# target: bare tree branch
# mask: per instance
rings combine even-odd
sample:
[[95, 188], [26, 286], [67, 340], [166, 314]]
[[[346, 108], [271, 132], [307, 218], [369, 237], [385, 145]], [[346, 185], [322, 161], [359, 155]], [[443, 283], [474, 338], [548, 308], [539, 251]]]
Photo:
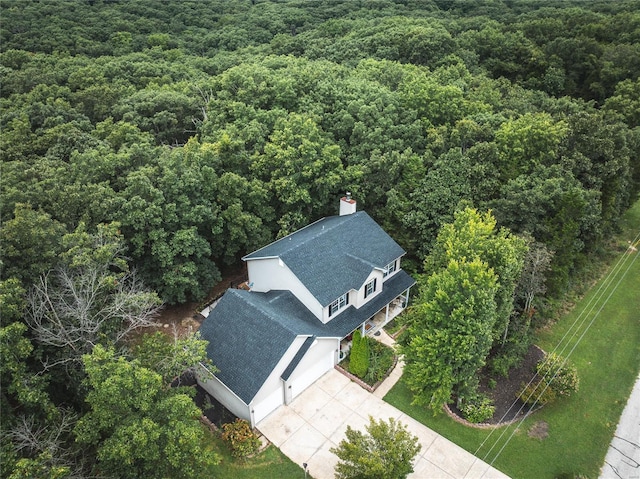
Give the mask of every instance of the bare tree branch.
[[96, 344], [106, 339], [117, 345], [123, 342], [132, 331], [141, 328], [152, 326], [155, 318], [161, 308], [161, 304], [156, 294], [147, 290], [134, 272], [118, 277], [104, 269], [91, 265], [78, 268], [61, 268], [41, 277], [28, 293], [26, 322], [33, 331], [35, 340], [41, 344], [65, 349], [64, 358], [45, 360], [45, 368], [80, 360], [82, 355], [90, 352]]

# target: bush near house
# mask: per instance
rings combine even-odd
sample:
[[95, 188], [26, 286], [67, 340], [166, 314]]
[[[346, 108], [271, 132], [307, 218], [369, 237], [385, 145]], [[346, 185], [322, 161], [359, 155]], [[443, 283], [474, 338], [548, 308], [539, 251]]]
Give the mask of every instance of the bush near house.
[[257, 453], [260, 447], [260, 440], [251, 428], [249, 423], [245, 420], [237, 419], [231, 423], [223, 424], [223, 429], [222, 438], [229, 446], [234, 457], [238, 457], [245, 458], [253, 454]]
[[349, 371], [363, 380], [369, 368], [369, 341], [366, 336], [362, 336], [361, 332], [358, 329], [353, 335], [352, 346], [350, 356]]

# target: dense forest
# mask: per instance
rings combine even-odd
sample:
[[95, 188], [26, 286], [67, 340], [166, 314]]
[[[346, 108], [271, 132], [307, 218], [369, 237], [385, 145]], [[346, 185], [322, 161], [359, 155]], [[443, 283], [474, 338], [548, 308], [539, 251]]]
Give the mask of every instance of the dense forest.
[[[2, 364], [2, 477], [194, 477], [217, 461], [214, 451], [205, 451], [196, 412], [182, 390], [168, 387], [172, 374], [201, 360], [204, 348], [197, 337], [175, 345], [154, 336], [132, 345], [130, 331], [151, 324], [158, 305], [200, 301], [242, 255], [336, 210], [338, 196], [347, 190], [408, 252], [404, 268], [423, 274], [442, 226], [454, 222], [456, 211], [490, 211], [497, 228], [505, 228], [550, 261], [535, 297], [514, 286], [515, 309], [542, 317], [581, 279], [640, 190], [640, 1], [464, 0], [277, 1], [221, 0], [162, 2], [155, 0], [2, 0], [0, 42], [1, 267], [0, 296]], [[144, 447], [144, 437], [165, 437], [184, 446], [170, 451]], [[123, 456], [123, 444], [139, 445]], [[114, 414], [127, 419], [114, 424]]]

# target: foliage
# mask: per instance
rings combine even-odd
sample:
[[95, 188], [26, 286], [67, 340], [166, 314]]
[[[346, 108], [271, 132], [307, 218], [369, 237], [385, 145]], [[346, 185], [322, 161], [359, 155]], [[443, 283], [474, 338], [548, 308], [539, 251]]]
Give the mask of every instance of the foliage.
[[0, 350], [3, 359], [0, 366], [0, 371], [2, 379], [2, 395], [3, 417], [9, 416], [8, 411], [4, 411], [6, 398], [12, 398], [28, 410], [48, 409], [50, 405], [48, 396], [45, 389], [46, 383], [46, 377], [32, 375], [26, 362], [34, 349], [30, 340], [25, 336], [27, 328], [22, 322], [14, 322], [0, 329]]
[[415, 404], [427, 404], [435, 413], [441, 411], [442, 406], [450, 400], [453, 393], [462, 398], [474, 393], [477, 385], [476, 373], [484, 364], [492, 344], [492, 331], [496, 316], [496, 306], [494, 298], [496, 287], [496, 275], [483, 263], [476, 259], [470, 262], [451, 260], [446, 268], [431, 275], [428, 279], [411, 311], [411, 323], [409, 327], [409, 340], [403, 351], [405, 358], [405, 381], [413, 392]]
[[133, 356], [139, 361], [142, 366], [154, 371], [162, 376], [164, 384], [169, 385], [178, 377], [186, 372], [194, 373], [200, 370], [199, 365], [203, 364], [211, 372], [217, 371], [206, 354], [207, 341], [201, 339], [198, 332], [181, 338], [177, 337], [171, 338], [162, 332], [156, 332], [143, 335], [139, 343], [133, 349]]
[[353, 334], [352, 345], [350, 352], [349, 369], [351, 373], [361, 378], [364, 378], [369, 368], [369, 340], [367, 336], [363, 336], [360, 330], [356, 330]]
[[555, 353], [550, 353], [537, 364], [536, 369], [538, 379], [525, 386], [519, 394], [519, 398], [527, 404], [534, 404], [545, 405], [563, 397], [567, 397], [579, 390], [579, 379], [577, 371], [575, 367], [567, 363], [566, 359]]
[[230, 447], [234, 457], [245, 458], [258, 452], [261, 442], [247, 421], [241, 419], [237, 419], [232, 423], [227, 423], [222, 426], [223, 429], [222, 438]]
[[369, 423], [366, 427], [366, 433], [355, 430], [347, 425], [346, 438], [341, 441], [336, 448], [332, 448], [331, 452], [337, 455], [340, 461], [336, 466], [336, 477], [340, 479], [356, 478], [379, 479], [385, 478], [394, 479], [406, 478], [409, 473], [413, 472], [412, 461], [421, 448], [417, 437], [412, 436], [408, 431], [406, 426], [392, 418], [387, 422], [369, 417]]
[[486, 396], [478, 395], [473, 397], [467, 398], [460, 404], [460, 409], [463, 414], [465, 419], [472, 423], [481, 423], [492, 417], [495, 411], [495, 407], [492, 400]]
[[369, 341], [369, 366], [366, 374], [363, 379], [368, 384], [373, 385], [383, 380], [393, 365], [395, 354], [391, 348], [378, 341]]
[[[638, 14], [635, 2], [547, 2], [542, 8], [531, 2], [260, 2], [205, 0], [198, 2], [116, 2], [63, 0], [33, 3], [5, 0], [0, 31], [0, 157], [3, 179], [0, 186], [0, 230], [2, 297], [2, 326], [34, 343], [29, 353], [18, 357], [20, 375], [42, 377], [52, 401], [59, 405], [75, 395], [79, 411], [85, 392], [64, 367], [40, 371], [40, 359], [54, 363], [69, 350], [41, 344], [33, 330], [18, 333], [12, 323], [24, 321], [21, 292], [42, 288], [41, 275], [66, 268], [73, 280], [97, 256], [114, 258], [104, 279], [113, 287], [131, 271], [168, 304], [203, 300], [226, 266], [277, 237], [334, 212], [337, 196], [349, 188], [360, 203], [406, 249], [404, 268], [421, 274], [423, 260], [431, 254], [439, 228], [454, 220], [453, 211], [471, 204], [481, 211], [491, 208], [499, 226], [532, 240], [529, 251], [546, 251], [541, 264], [527, 257], [520, 283], [512, 293], [511, 273], [484, 259], [498, 277], [497, 316], [493, 332], [495, 357], [506, 357], [532, 326], [544, 323], [549, 304], [556, 304], [574, 287], [620, 225], [620, 219], [640, 192], [640, 134], [638, 130]], [[121, 239], [115, 257], [108, 240], [114, 234]], [[47, 287], [58, 288], [57, 273], [49, 273]], [[97, 342], [114, 342], [110, 328]], [[11, 410], [23, 407], [11, 392]], [[516, 314], [507, 317], [513, 295]]]
[[128, 361], [123, 357], [116, 357], [115, 352], [97, 345], [91, 354], [84, 355], [83, 360], [87, 375], [87, 382], [91, 389], [86, 398], [90, 411], [80, 419], [75, 429], [76, 440], [81, 444], [97, 448], [95, 472], [122, 478], [147, 477], [165, 477], [188, 478], [201, 477], [205, 469], [218, 462], [217, 456], [206, 448], [205, 441], [207, 433], [199, 420], [201, 413], [190, 397], [175, 389], [165, 389], [160, 375], [140, 365], [136, 360]]
[[496, 229], [496, 221], [491, 212], [481, 213], [472, 208], [466, 208], [455, 213], [453, 222], [443, 225], [439, 232], [433, 249], [425, 264], [426, 271], [435, 271], [446, 266], [449, 260], [466, 261], [481, 260], [495, 273], [497, 289], [494, 298], [496, 303], [497, 315], [494, 330], [494, 339], [505, 342], [508, 336], [513, 309], [514, 292], [523, 267], [523, 262], [527, 247], [523, 239], [514, 235], [505, 228]]
[[[556, 476], [559, 471], [574, 471], [590, 477], [598, 477], [622, 411], [639, 373], [638, 357], [640, 342], [640, 323], [636, 320], [640, 301], [636, 286], [640, 280], [640, 262], [632, 260], [636, 257], [626, 253], [627, 238], [635, 236], [640, 219], [640, 201], [625, 217], [625, 233], [616, 237], [611, 247], [612, 258], [607, 270], [620, 260], [624, 261], [622, 268], [612, 268], [612, 277], [604, 274], [576, 304], [572, 311], [559, 316], [554, 324], [536, 332], [536, 343], [550, 351], [571, 335], [577, 318], [582, 318], [586, 311], [595, 311], [602, 307], [593, 324], [587, 329], [571, 355], [571, 362], [580, 369], [580, 390], [556, 405], [536, 412], [520, 423], [506, 428], [512, 432], [518, 425], [518, 432], [507, 441], [487, 441], [488, 430], [465, 427], [446, 415], [434, 416], [422, 406], [412, 406], [413, 394], [401, 380], [386, 396], [385, 400], [415, 419], [484, 460], [493, 461], [494, 466], [511, 477], [530, 479]], [[543, 441], [528, 436], [525, 432], [540, 420], [549, 424], [549, 436]], [[618, 288], [603, 296], [606, 284], [618, 284]], [[505, 448], [498, 456], [495, 448]], [[608, 367], [593, 367], [604, 363]]]

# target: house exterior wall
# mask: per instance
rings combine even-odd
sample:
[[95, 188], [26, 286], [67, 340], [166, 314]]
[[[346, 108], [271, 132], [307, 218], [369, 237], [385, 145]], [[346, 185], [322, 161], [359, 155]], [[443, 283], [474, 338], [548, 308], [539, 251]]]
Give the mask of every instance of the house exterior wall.
[[206, 374], [197, 374], [197, 382], [205, 391], [215, 398], [237, 417], [250, 421], [251, 421], [251, 415], [249, 406], [245, 403], [228, 388], [217, 378], [206, 373]]
[[314, 344], [309, 349], [294, 371], [284, 385], [285, 388], [291, 388], [290, 393], [286, 395], [291, 399], [295, 398], [324, 374], [335, 366], [337, 359], [337, 355], [336, 351], [339, 351], [339, 338], [318, 338]]
[[400, 257], [395, 260], [396, 267], [395, 271], [392, 272], [385, 277], [384, 278], [383, 280], [386, 281], [392, 277], [396, 274], [401, 270], [401, 258], [403, 257]]
[[[383, 274], [382, 270], [374, 269], [367, 278], [362, 286], [357, 292], [356, 296], [355, 301], [356, 308], [359, 308], [378, 295], [382, 291], [383, 285]], [[376, 279], [376, 288], [374, 292], [365, 298], [365, 288], [367, 284]]]
[[319, 319], [323, 321], [322, 306], [302, 283], [285, 264], [278, 258], [259, 259], [247, 260], [247, 264], [249, 283], [252, 291], [261, 292], [267, 292], [273, 290], [290, 290], [305, 306], [312, 313]]
[[293, 342], [287, 351], [282, 357], [254, 398], [251, 402], [251, 407], [253, 411], [252, 426], [257, 423], [271, 412], [284, 403], [284, 398], [283, 383], [280, 376], [292, 360], [306, 339], [306, 336], [299, 336]]

